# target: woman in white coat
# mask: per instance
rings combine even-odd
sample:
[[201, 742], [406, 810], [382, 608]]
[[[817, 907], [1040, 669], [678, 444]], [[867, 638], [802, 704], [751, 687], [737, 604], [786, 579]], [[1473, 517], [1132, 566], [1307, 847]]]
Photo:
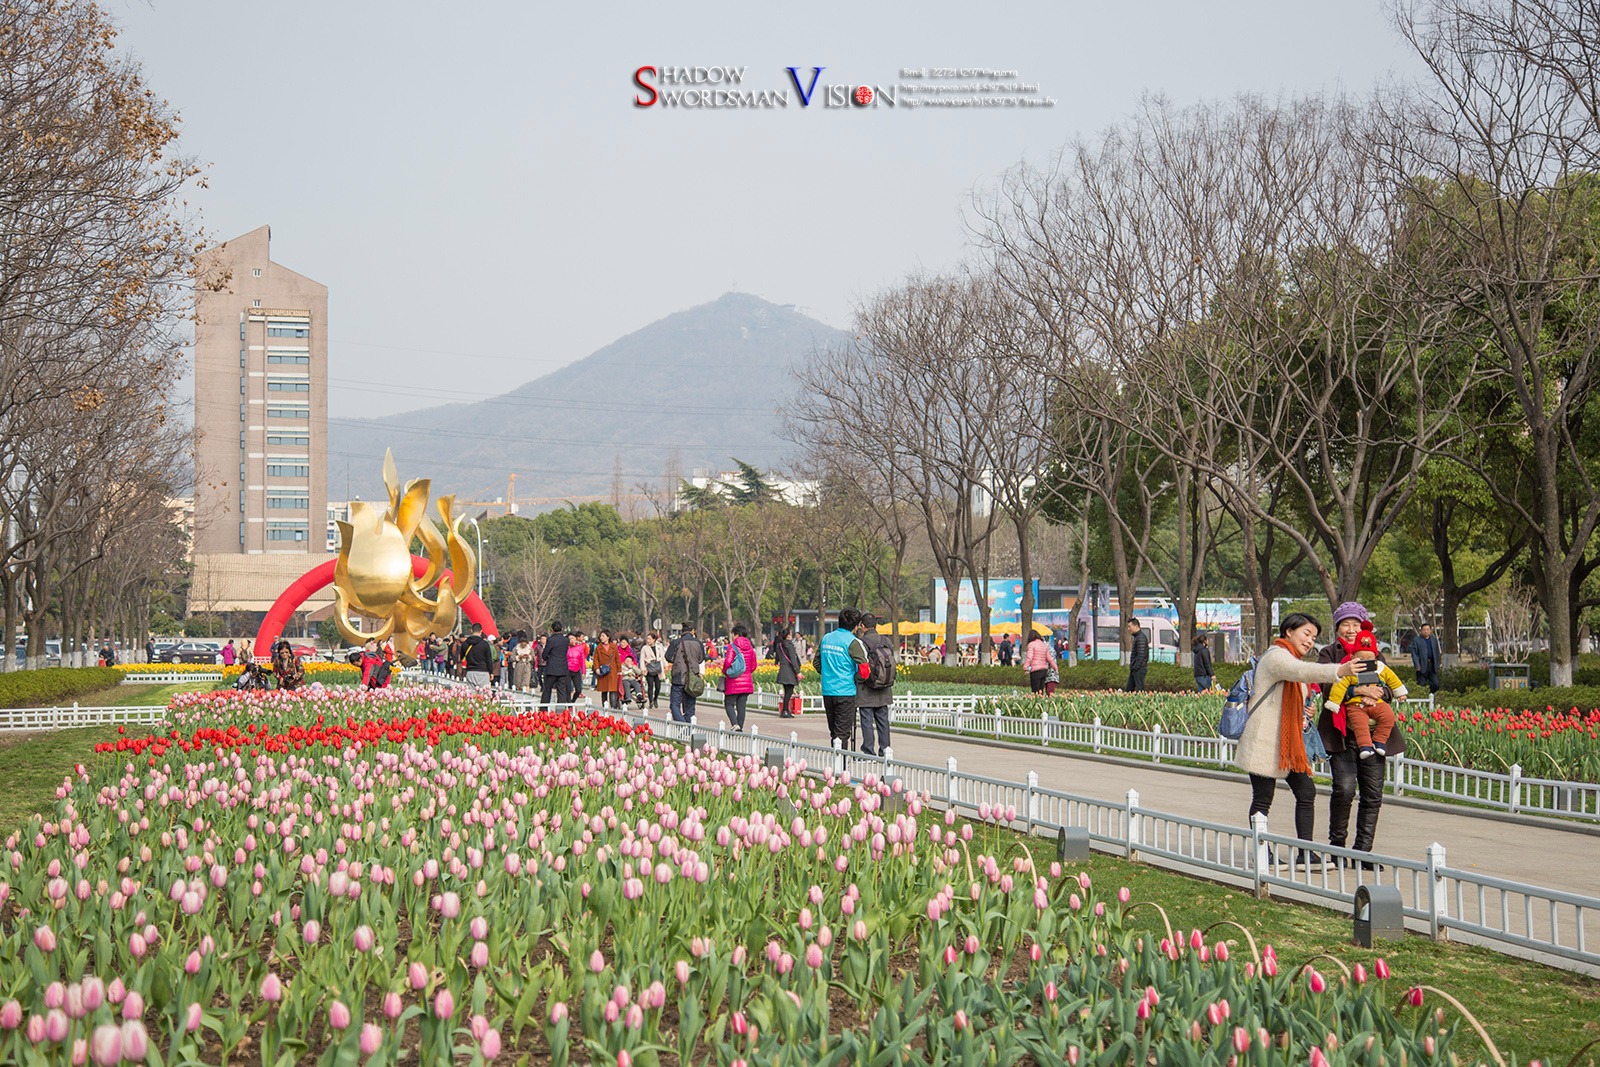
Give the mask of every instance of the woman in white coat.
[[1250, 714], [1235, 753], [1235, 765], [1249, 774], [1253, 795], [1248, 814], [1269, 813], [1278, 780], [1285, 779], [1295, 798], [1296, 836], [1308, 842], [1313, 836], [1315, 789], [1304, 744], [1306, 686], [1328, 683], [1360, 673], [1354, 661], [1334, 664], [1307, 663], [1302, 659], [1314, 648], [1321, 626], [1313, 617], [1296, 612], [1281, 621], [1280, 636], [1260, 659], [1255, 668]]

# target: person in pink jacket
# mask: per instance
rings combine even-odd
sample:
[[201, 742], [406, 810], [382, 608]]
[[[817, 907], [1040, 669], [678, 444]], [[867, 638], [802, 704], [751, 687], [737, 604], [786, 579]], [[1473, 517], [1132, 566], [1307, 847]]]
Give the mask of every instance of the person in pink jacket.
[[1030, 635], [1024, 656], [1023, 666], [1029, 675], [1030, 688], [1033, 693], [1038, 694], [1046, 692], [1047, 679], [1051, 665], [1051, 655], [1049, 643], [1036, 631]]
[[[745, 721], [747, 705], [750, 695], [754, 690], [753, 674], [757, 661], [747, 628], [742, 622], [733, 626], [733, 633], [722, 659], [724, 706], [728, 721], [737, 730], [742, 732]], [[730, 677], [730, 673], [735, 667], [735, 658], [743, 658], [743, 671], [736, 676]]]

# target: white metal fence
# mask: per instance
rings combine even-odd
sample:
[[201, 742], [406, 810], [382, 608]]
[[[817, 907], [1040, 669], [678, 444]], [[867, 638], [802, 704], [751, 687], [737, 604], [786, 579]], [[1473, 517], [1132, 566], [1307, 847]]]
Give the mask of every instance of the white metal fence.
[[0, 733], [28, 731], [50, 731], [100, 726], [161, 724], [166, 720], [166, 706], [107, 707], [103, 706], [85, 707], [75, 703], [70, 706], [35, 708], [16, 708], [0, 709]]
[[124, 675], [123, 684], [181, 684], [222, 681], [225, 676], [220, 668], [214, 671], [172, 672], [146, 673], [142, 672], [129, 672]]
[[[1230, 766], [1236, 742], [1216, 736], [1205, 737], [1164, 732], [1158, 725], [1148, 731], [1104, 725], [1098, 717], [1087, 723], [1059, 719], [1043, 712], [1038, 719], [969, 710], [984, 698], [968, 697], [907, 697], [904, 701], [897, 695], [891, 717], [895, 727], [948, 732], [957, 736], [975, 736], [1146, 759], [1155, 763], [1176, 762], [1218, 768]], [[1534, 814], [1600, 822], [1600, 783], [1574, 782], [1528, 776], [1516, 764], [1506, 773], [1490, 772], [1407, 758], [1403, 755], [1385, 760], [1386, 790], [1398, 796], [1422, 796], [1517, 814]]]

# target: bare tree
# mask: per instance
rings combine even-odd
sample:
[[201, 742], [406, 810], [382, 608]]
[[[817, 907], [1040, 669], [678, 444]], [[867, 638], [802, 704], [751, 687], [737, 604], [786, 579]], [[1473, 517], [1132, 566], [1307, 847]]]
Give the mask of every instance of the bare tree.
[[[1580, 426], [1595, 391], [1600, 325], [1591, 297], [1600, 277], [1591, 239], [1596, 206], [1593, 173], [1600, 158], [1600, 91], [1596, 88], [1595, 33], [1600, 17], [1593, 1], [1495, 4], [1473, 0], [1439, 1], [1396, 5], [1395, 22], [1428, 69], [1421, 97], [1397, 97], [1395, 181], [1409, 180], [1417, 208], [1454, 253], [1436, 279], [1453, 312], [1470, 325], [1458, 343], [1475, 348], [1504, 403], [1491, 423], [1446, 452], [1483, 476], [1498, 505], [1520, 516], [1529, 527], [1535, 577], [1549, 625], [1552, 685], [1571, 685], [1582, 577], [1598, 564], [1589, 557], [1591, 538], [1600, 519], [1600, 468]], [[1517, 440], [1530, 459], [1526, 489], [1489, 474], [1503, 455], [1491, 446], [1502, 440]]]

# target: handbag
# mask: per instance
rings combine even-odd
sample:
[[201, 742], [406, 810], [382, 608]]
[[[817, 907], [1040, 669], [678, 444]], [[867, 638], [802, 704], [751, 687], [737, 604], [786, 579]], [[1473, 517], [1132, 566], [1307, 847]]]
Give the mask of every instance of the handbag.
[[604, 664], [599, 666], [595, 670], [595, 674], [597, 678], [603, 678], [607, 676], [611, 673], [611, 669], [610, 665]]
[[698, 698], [705, 692], [706, 684], [704, 677], [695, 669], [689, 668], [686, 672], [682, 687], [684, 692], [691, 697]]
[[735, 646], [733, 650], [733, 656], [728, 669], [723, 673], [726, 680], [736, 679], [744, 674], [748, 668], [741, 650]]

